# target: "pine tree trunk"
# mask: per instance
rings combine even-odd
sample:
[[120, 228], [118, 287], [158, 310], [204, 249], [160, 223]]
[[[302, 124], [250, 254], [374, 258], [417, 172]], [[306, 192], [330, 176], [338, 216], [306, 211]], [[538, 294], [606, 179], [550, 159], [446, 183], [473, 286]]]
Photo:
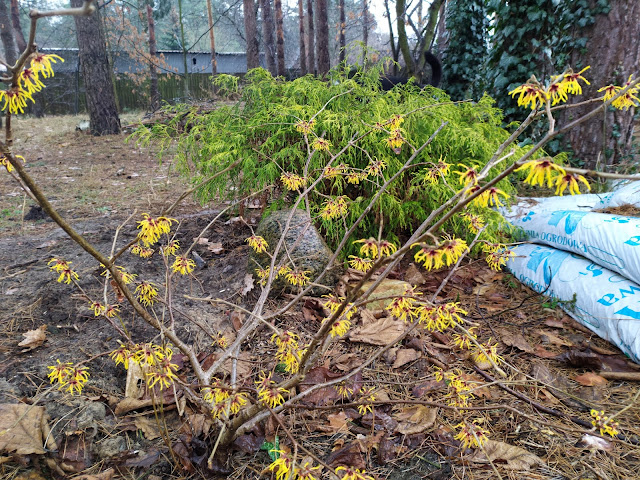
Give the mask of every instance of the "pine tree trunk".
[[[339, 7], [339, 62], [342, 63], [345, 61], [346, 55], [346, 38], [345, 34], [346, 28], [345, 0], [339, 0], [338, 9]], [[391, 42], [393, 42], [393, 37], [391, 37]]]
[[397, 67], [399, 56], [399, 48], [397, 48], [394, 39], [395, 37], [393, 29], [393, 25], [391, 12], [389, 6], [389, 0], [384, 0], [384, 5], [389, 28], [390, 46], [392, 52], [393, 64], [393, 69], [392, 71], [393, 75], [397, 75]]
[[160, 96], [158, 86], [158, 76], [157, 69], [155, 64], [157, 51], [156, 50], [155, 24], [153, 16], [153, 10], [151, 5], [147, 4], [148, 38], [149, 36], [149, 51], [150, 59], [149, 63], [150, 73], [150, 104], [149, 108], [151, 112], [156, 111], [160, 106]]
[[[90, 130], [95, 135], [118, 134], [121, 130], [120, 120], [118, 115], [110, 67], [108, 60], [104, 35], [100, 23], [99, 8], [92, 15], [87, 17], [74, 16], [78, 46], [79, 61], [86, 92], [86, 102], [90, 117]], [[81, 7], [84, 0], [71, 0], [71, 7]]]
[[305, 30], [305, 18], [303, 4], [304, 6], [304, 0], [298, 0], [299, 22], [299, 45], [300, 67], [300, 71], [301, 75], [307, 75], [307, 57], [306, 53]]
[[396, 24], [398, 39], [398, 45], [406, 65], [406, 70], [409, 75], [413, 75], [415, 71], [415, 63], [412, 56], [405, 27], [406, 5], [406, 0], [396, 0], [396, 15], [397, 17]]
[[11, 12], [11, 16], [12, 24], [18, 48], [18, 51], [20, 54], [25, 51], [27, 46], [26, 42], [20, 22], [20, 12], [18, 2], [18, 0], [11, 0], [10, 8]]
[[327, 0], [317, 0], [317, 40], [316, 45], [318, 69], [318, 74], [322, 76], [326, 75], [329, 71], [330, 67], [329, 48], [329, 30], [328, 21]]
[[369, 25], [369, 13], [368, 0], [363, 0], [362, 14], [363, 22], [363, 35], [362, 39], [364, 51], [363, 54], [363, 64], [366, 59], [366, 52], [368, 45]]
[[263, 36], [263, 46], [267, 67], [267, 68], [272, 75], [277, 75], [276, 62], [276, 57], [274, 33], [274, 21], [271, 6], [271, 0], [260, 0], [260, 6], [262, 18]]
[[282, 1], [280, 0], [275, 0], [274, 3], [276, 22], [276, 36], [277, 58], [277, 69], [278, 75], [283, 76], [285, 75], [285, 58], [284, 35]]
[[[622, 86], [628, 79], [630, 74], [637, 72], [640, 59], [640, 2], [624, 0], [611, 0], [609, 14], [597, 16], [595, 24], [582, 30], [579, 35], [589, 37], [588, 50], [574, 54], [574, 66], [579, 60], [582, 64], [592, 66], [582, 75], [591, 80], [591, 86], [583, 86], [583, 95], [575, 98], [575, 103], [602, 95], [596, 91], [606, 84], [614, 83]], [[610, 109], [604, 114], [585, 122], [568, 132], [567, 138], [577, 160], [584, 163], [587, 168], [630, 162], [634, 125], [634, 107], [625, 111]], [[569, 110], [564, 120], [576, 118], [592, 109], [593, 105]]]
[[247, 65], [247, 70], [260, 67], [259, 52], [259, 45], [257, 29], [256, 9], [255, 0], [243, 0], [244, 20], [245, 35], [246, 41]]
[[313, 0], [307, 0], [307, 19], [308, 23], [307, 34], [307, 73], [315, 74], [316, 70], [315, 59], [315, 40], [314, 21], [313, 4]]
[[5, 54], [5, 61], [10, 65], [14, 65], [17, 58], [17, 54], [12, 24], [7, 6], [6, 0], [0, 0], [0, 40], [3, 46]]
[[212, 0], [207, 0], [207, 8], [208, 16], [209, 32], [211, 51], [211, 57], [212, 75], [217, 75], [217, 62], [215, 46], [215, 39], [213, 17], [212, 4]]

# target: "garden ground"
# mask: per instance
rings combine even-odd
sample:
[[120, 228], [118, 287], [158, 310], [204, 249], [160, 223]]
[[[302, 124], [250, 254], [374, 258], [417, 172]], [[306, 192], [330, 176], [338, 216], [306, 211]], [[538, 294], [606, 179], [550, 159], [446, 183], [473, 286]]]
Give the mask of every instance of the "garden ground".
[[[330, 465], [351, 465], [383, 478], [414, 479], [487, 478], [550, 479], [632, 479], [640, 469], [640, 406], [637, 382], [612, 379], [617, 374], [637, 377], [640, 367], [629, 362], [614, 348], [577, 324], [554, 305], [517, 283], [509, 274], [492, 272], [480, 259], [467, 260], [442, 291], [439, 298], [460, 301], [478, 327], [479, 338], [497, 340], [507, 376], [503, 378], [491, 369], [483, 372], [451, 346], [451, 337], [441, 334], [411, 336], [364, 372], [358, 382], [378, 387], [378, 399], [389, 402], [375, 408], [375, 415], [360, 416], [356, 410], [335, 408], [336, 397], [327, 389], [310, 397], [304, 407], [283, 415], [282, 420], [305, 446]], [[259, 445], [277, 435], [283, 444], [292, 445], [278, 423], [271, 420], [240, 439], [233, 452], [218, 457], [211, 471], [205, 464], [216, 435], [212, 422], [176, 392], [165, 395], [163, 409], [142, 396], [133, 404], [123, 404], [128, 375], [105, 354], [117, 346], [117, 332], [89, 311], [87, 298], [101, 295], [100, 268], [54, 224], [41, 216], [7, 175], [0, 176], [0, 404], [28, 404], [27, 417], [45, 407], [52, 431], [45, 452], [16, 454], [0, 448], [0, 479], [34, 479], [89, 474], [91, 479], [126, 478], [256, 478], [271, 461]], [[111, 251], [115, 229], [136, 212], [118, 236], [117, 249], [136, 237], [135, 222], [144, 211], [155, 215], [189, 186], [175, 171], [170, 161], [160, 164], [153, 151], [126, 142], [126, 136], [94, 137], [75, 131], [79, 116], [17, 120], [14, 151], [24, 157], [29, 171], [63, 215], [104, 253]], [[217, 352], [211, 343], [221, 333], [231, 339], [243, 315], [238, 311], [196, 298], [216, 297], [249, 308], [257, 290], [247, 291], [248, 228], [230, 212], [206, 232], [195, 250], [205, 262], [191, 277], [181, 279], [174, 306], [181, 319], [179, 334], [198, 349], [204, 362]], [[475, 391], [472, 406], [486, 408], [464, 414], [488, 430], [491, 443], [476, 451], [461, 449], [453, 428], [464, 418], [453, 410], [435, 407], [427, 402], [446, 403], [447, 385], [434, 379], [434, 365], [449, 370], [458, 368]], [[357, 366], [375, 349], [373, 340], [386, 334], [384, 328], [374, 329], [383, 311], [359, 318], [358, 326], [370, 326], [368, 337], [337, 342], [306, 382], [318, 383]], [[88, 361], [91, 377], [81, 397], [70, 397], [49, 386], [47, 366], [60, 362]], [[224, 205], [198, 205], [188, 198], [173, 215], [180, 221], [178, 239], [188, 245]], [[307, 298], [302, 307], [278, 320], [303, 336], [316, 331], [323, 315], [319, 299]], [[243, 347], [245, 374], [273, 363], [266, 334]], [[617, 415], [622, 437], [606, 441], [589, 430], [591, 408]], [[448, 272], [421, 274], [406, 261], [392, 276], [419, 285], [420, 292], [433, 293]], [[46, 264], [52, 256], [70, 260], [79, 273], [84, 295], [58, 282]], [[125, 259], [129, 269], [148, 281], [163, 282], [162, 258], [144, 259]], [[148, 341], [155, 334], [123, 307], [122, 319], [137, 339]], [[0, 425], [7, 429], [8, 414], [0, 408]], [[182, 378], [188, 378], [188, 367], [180, 362]], [[284, 300], [273, 298], [273, 308]], [[246, 210], [255, 218], [259, 210]]]

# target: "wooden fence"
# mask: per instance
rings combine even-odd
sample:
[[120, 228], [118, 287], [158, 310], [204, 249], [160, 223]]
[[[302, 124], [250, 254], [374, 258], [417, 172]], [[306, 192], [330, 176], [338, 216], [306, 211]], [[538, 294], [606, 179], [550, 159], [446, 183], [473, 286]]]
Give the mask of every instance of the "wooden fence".
[[[86, 112], [85, 86], [81, 74], [61, 72], [46, 80], [46, 88], [34, 97], [36, 104], [28, 106], [27, 113], [39, 113], [55, 115], [66, 114], [77, 114]], [[171, 75], [159, 75], [159, 90], [162, 101], [173, 104], [183, 102], [187, 100], [201, 100], [210, 98], [211, 92], [211, 76], [207, 74], [200, 74], [192, 73], [185, 76]], [[149, 103], [149, 89], [148, 82], [138, 85], [126, 76], [120, 76], [114, 79], [114, 86], [120, 112], [126, 112], [136, 110], [147, 110]]]

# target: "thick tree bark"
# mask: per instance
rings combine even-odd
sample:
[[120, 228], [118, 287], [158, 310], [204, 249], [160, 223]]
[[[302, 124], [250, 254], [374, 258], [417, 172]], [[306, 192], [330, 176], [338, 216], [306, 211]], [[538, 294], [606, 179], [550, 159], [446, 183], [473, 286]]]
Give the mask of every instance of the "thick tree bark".
[[399, 49], [395, 43], [395, 37], [393, 29], [393, 25], [391, 12], [389, 6], [389, 0], [384, 0], [384, 5], [389, 28], [390, 46], [394, 63], [393, 64], [393, 75], [397, 75], [397, 67], [399, 56]]
[[[630, 74], [637, 72], [640, 62], [640, 2], [624, 0], [610, 0], [610, 13], [597, 16], [595, 24], [582, 30], [579, 34], [589, 37], [588, 50], [577, 52], [573, 55], [574, 65], [579, 61], [584, 65], [592, 66], [582, 75], [591, 80], [591, 86], [583, 86], [583, 95], [574, 98], [574, 103], [601, 95], [597, 92], [598, 88], [611, 83], [623, 86]], [[634, 107], [627, 110], [611, 110], [604, 114], [583, 123], [569, 132], [567, 138], [577, 160], [583, 162], [587, 168], [593, 168], [597, 165], [601, 166], [618, 164], [630, 160], [634, 126]], [[589, 111], [594, 106], [588, 106], [570, 110], [565, 119], [575, 118]]]
[[158, 86], [158, 75], [155, 62], [157, 53], [156, 48], [155, 25], [152, 6], [147, 3], [148, 39], [149, 37], [149, 53], [150, 57], [149, 61], [150, 75], [150, 104], [149, 108], [152, 112], [158, 109], [160, 105], [160, 96]]
[[425, 57], [424, 53], [430, 50], [436, 33], [437, 22], [440, 10], [444, 0], [433, 0], [429, 7], [427, 14], [427, 23], [424, 29], [424, 35], [421, 41], [420, 53], [417, 65], [417, 71], [422, 73], [426, 65]]
[[326, 75], [329, 71], [330, 67], [329, 48], [329, 30], [328, 21], [327, 0], [317, 0], [317, 33], [316, 46], [318, 70], [318, 74], [322, 76]]
[[4, 49], [6, 62], [11, 65], [15, 64], [17, 58], [17, 54], [12, 24], [7, 6], [6, 0], [0, 0], [0, 40], [2, 43]]
[[277, 75], [275, 42], [274, 35], [274, 21], [271, 6], [271, 0], [260, 0], [260, 6], [262, 19], [263, 41], [263, 46], [267, 67], [267, 68], [272, 75]]
[[314, 21], [313, 4], [313, 0], [307, 0], [307, 19], [308, 23], [307, 34], [307, 73], [315, 74], [316, 70], [315, 59], [315, 40]]
[[26, 42], [20, 22], [20, 12], [18, 2], [18, 0], [11, 0], [10, 8], [11, 12], [11, 16], [12, 24], [19, 53], [23, 53], [27, 46]]
[[[90, 118], [90, 130], [95, 135], [118, 134], [121, 130], [120, 120], [118, 115], [110, 67], [108, 60], [104, 35], [100, 24], [99, 9], [98, 9], [89, 17], [74, 16], [77, 37], [79, 61], [86, 91], [86, 100]], [[72, 7], [81, 7], [84, 0], [71, 0]]]
[[306, 53], [305, 30], [305, 18], [303, 4], [304, 6], [304, 0], [298, 0], [299, 22], [299, 45], [300, 67], [300, 71], [301, 75], [307, 75], [307, 57]]
[[209, 34], [211, 49], [211, 57], [212, 75], [217, 75], [217, 62], [215, 44], [215, 39], [213, 17], [212, 4], [212, 0], [207, 0], [208, 23], [209, 25]]
[[284, 35], [283, 19], [282, 0], [275, 0], [274, 4], [276, 23], [276, 36], [277, 58], [277, 69], [278, 75], [285, 76], [285, 58]]
[[246, 40], [247, 66], [247, 70], [260, 67], [259, 54], [259, 44], [257, 30], [256, 7], [255, 0], [243, 0], [244, 20], [245, 36]]
[[[339, 10], [339, 62], [342, 63], [345, 61], [346, 55], [346, 38], [345, 34], [346, 26], [345, 0], [339, 0], [338, 8]], [[393, 43], [393, 39], [391, 36], [391, 40]]]
[[402, 53], [405, 62], [407, 73], [412, 76], [415, 72], [415, 63], [412, 56], [405, 25], [406, 7], [406, 0], [396, 0], [396, 13], [397, 19], [396, 24], [398, 39], [398, 44], [399, 48]]
[[362, 40], [364, 49], [363, 56], [363, 64], [366, 59], [366, 51], [368, 46], [369, 32], [369, 0], [363, 0], [362, 10], [363, 26], [363, 35]]

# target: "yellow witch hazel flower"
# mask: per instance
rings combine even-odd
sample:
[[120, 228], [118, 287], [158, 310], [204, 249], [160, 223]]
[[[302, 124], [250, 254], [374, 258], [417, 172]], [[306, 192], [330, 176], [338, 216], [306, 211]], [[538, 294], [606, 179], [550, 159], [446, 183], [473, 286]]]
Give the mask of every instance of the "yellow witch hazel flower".
[[253, 248], [256, 253], [264, 253], [268, 247], [268, 243], [266, 241], [262, 236], [253, 235], [244, 240], [249, 244], [249, 246]]
[[500, 189], [493, 187], [484, 192], [473, 200], [474, 205], [486, 208], [493, 206], [500, 207], [505, 205], [500, 201], [500, 196], [508, 200], [509, 195]]
[[455, 426], [456, 429], [460, 429], [460, 431], [454, 438], [462, 443], [463, 449], [481, 447], [488, 440], [487, 431], [475, 423], [468, 423], [462, 422]]
[[571, 195], [581, 194], [579, 182], [582, 182], [586, 187], [589, 192], [591, 188], [588, 182], [582, 175], [574, 174], [567, 174], [562, 176], [558, 176], [556, 179], [556, 188], [555, 195], [563, 196], [565, 190], [568, 188]]
[[593, 418], [591, 422], [593, 426], [599, 430], [601, 435], [609, 434], [612, 438], [619, 434], [618, 427], [619, 429], [619, 424], [605, 416], [605, 412], [592, 409], [590, 413]]
[[[627, 91], [627, 92], [616, 99], [611, 104], [613, 107], [621, 110], [626, 110], [631, 107], [637, 107], [640, 100], [637, 96], [640, 88], [637, 85]], [[623, 87], [619, 87], [610, 85], [597, 91], [605, 91], [604, 101], [606, 101], [619, 93], [623, 89], [627, 87], [632, 83], [633, 75], [630, 75], [628, 80]]]
[[282, 404], [285, 400], [283, 394], [290, 393], [285, 389], [276, 387], [276, 382], [271, 379], [271, 374], [267, 375], [261, 372], [258, 380], [255, 381], [259, 401], [267, 405], [272, 409]]
[[71, 269], [70, 264], [73, 262], [67, 262], [61, 259], [57, 258], [53, 258], [47, 263], [50, 265], [50, 269], [60, 274], [56, 282], [70, 284], [72, 281], [80, 279], [77, 273]]
[[75, 367], [70, 363], [61, 363], [57, 359], [57, 365], [53, 366], [48, 366], [50, 383], [58, 383], [59, 387], [59, 390], [64, 390], [72, 395], [77, 394], [81, 394], [82, 390], [87, 382], [89, 377], [89, 373], [87, 367], [79, 366]]
[[523, 106], [526, 108], [530, 107], [533, 110], [543, 107], [547, 100], [548, 99], [547, 94], [544, 88], [538, 81], [534, 75], [524, 84], [507, 93], [515, 98], [515, 95], [519, 95], [517, 102], [518, 106]]
[[45, 86], [39, 79], [38, 72], [34, 70], [29, 68], [25, 68], [20, 74], [18, 78], [18, 83], [22, 89], [26, 91], [27, 94], [31, 95], [42, 90]]
[[340, 476], [340, 480], [375, 480], [373, 476], [367, 475], [365, 470], [356, 468], [351, 466], [338, 466], [335, 471]]
[[591, 68], [588, 66], [584, 68], [577, 73], [576, 73], [570, 68], [565, 71], [562, 76], [562, 81], [561, 83], [565, 85], [564, 88], [567, 93], [577, 95], [582, 95], [582, 88], [579, 82], [580, 79], [588, 85], [591, 83], [585, 79], [582, 75], [582, 73]]
[[48, 78], [54, 76], [54, 72], [51, 63], [57, 63], [57, 59], [64, 63], [64, 58], [54, 54], [44, 54], [39, 52], [34, 54], [34, 55], [31, 59], [30, 65], [32, 70], [43, 75], [44, 78]]
[[294, 466], [292, 457], [289, 453], [283, 450], [272, 450], [273, 453], [277, 454], [277, 459], [268, 467], [268, 471], [275, 472], [276, 480], [284, 480], [289, 478], [292, 470]]
[[339, 217], [344, 216], [347, 212], [348, 206], [346, 201], [348, 197], [344, 196], [339, 196], [329, 200], [325, 202], [324, 206], [320, 212], [320, 217], [326, 220], [330, 220]]
[[172, 272], [177, 273], [184, 275], [190, 274], [194, 269], [196, 265], [194, 260], [188, 258], [184, 256], [176, 256], [174, 262], [171, 266]]
[[149, 306], [154, 303], [158, 293], [156, 286], [153, 282], [142, 281], [136, 288], [134, 292], [137, 296], [138, 301], [145, 306]]
[[160, 238], [162, 234], [169, 234], [170, 232], [172, 223], [177, 222], [177, 220], [172, 218], [161, 216], [157, 218], [153, 218], [148, 213], [142, 213], [143, 220], [137, 222], [140, 230], [138, 237], [143, 243], [145, 246], [149, 246], [157, 242]]
[[294, 270], [290, 270], [285, 276], [285, 278], [291, 285], [296, 286], [304, 286], [308, 283], [309, 279], [309, 275], [312, 271]]
[[[7, 172], [11, 173], [14, 169], [12, 165], [9, 161], [7, 157], [3, 154], [0, 153], [0, 166], [4, 166], [6, 168]], [[25, 158], [19, 155], [14, 155], [13, 157], [17, 160], [22, 160], [23, 163], [25, 163]]]
[[315, 119], [311, 119], [313, 120], [307, 121], [309, 122], [301, 120], [295, 123], [295, 127], [297, 131], [306, 135], [307, 135], [312, 132], [315, 125]]
[[351, 255], [349, 257], [349, 266], [355, 270], [365, 273], [369, 271], [372, 267], [374, 263], [374, 260], [367, 258], [363, 258]]
[[8, 109], [11, 114], [24, 113], [24, 109], [27, 105], [26, 100], [30, 100], [35, 103], [31, 95], [26, 91], [18, 87], [15, 87], [7, 90], [0, 90], [0, 101], [4, 100], [4, 103], [1, 109], [4, 111]]
[[281, 175], [280, 179], [284, 185], [288, 190], [293, 191], [298, 190], [306, 185], [306, 178], [294, 173], [286, 172]]
[[529, 161], [514, 170], [517, 171], [525, 170], [529, 172], [524, 182], [533, 186], [539, 185], [544, 187], [546, 179], [547, 188], [551, 188], [553, 183], [556, 179], [557, 175], [565, 175], [566, 173], [564, 169], [553, 162], [551, 158], [546, 157], [542, 159]]
[[324, 151], [329, 152], [330, 149], [332, 145], [331, 142], [323, 138], [316, 138], [312, 143], [311, 147], [315, 150], [320, 151]]
[[482, 248], [486, 254], [485, 260], [492, 270], [499, 271], [505, 266], [510, 259], [515, 258], [516, 254], [513, 250], [509, 249], [503, 244], [496, 244], [486, 243]]

